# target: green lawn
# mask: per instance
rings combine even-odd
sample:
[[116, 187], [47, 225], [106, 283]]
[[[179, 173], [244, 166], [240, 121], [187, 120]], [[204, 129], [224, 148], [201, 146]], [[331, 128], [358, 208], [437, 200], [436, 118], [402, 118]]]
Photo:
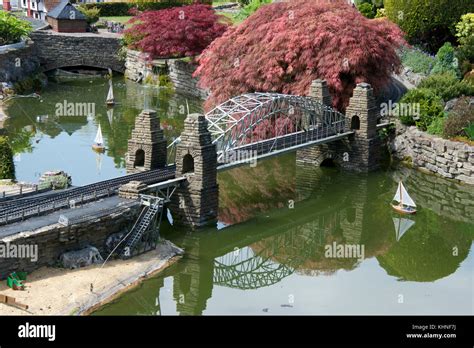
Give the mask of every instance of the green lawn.
[[100, 17], [101, 20], [105, 20], [110, 21], [124, 23], [128, 22], [132, 17], [133, 16], [107, 16], [105, 17]]

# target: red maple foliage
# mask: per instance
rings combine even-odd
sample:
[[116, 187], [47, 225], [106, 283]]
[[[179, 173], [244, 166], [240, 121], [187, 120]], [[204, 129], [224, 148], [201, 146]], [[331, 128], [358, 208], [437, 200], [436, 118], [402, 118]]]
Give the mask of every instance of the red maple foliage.
[[125, 31], [125, 41], [130, 48], [137, 49], [150, 54], [152, 58], [165, 57], [175, 57], [194, 56], [199, 54], [214, 40], [226, 31], [228, 24], [222, 16], [216, 14], [211, 6], [202, 4], [194, 4], [189, 6], [177, 7], [155, 11], [146, 11], [131, 19], [129, 22], [135, 25]]
[[333, 97], [333, 105], [343, 112], [357, 83], [366, 82], [371, 84], [377, 92], [389, 82], [391, 74], [400, 68], [401, 64], [396, 52], [397, 48], [405, 44], [401, 30], [395, 25], [385, 20], [378, 19], [372, 20], [366, 18], [344, 0], [292, 0], [265, 5], [239, 26], [233, 27], [209, 46], [199, 58], [200, 65], [195, 73], [200, 79], [201, 86], [210, 89], [211, 96], [206, 103], [207, 109], [241, 93], [260, 91], [300, 95], [307, 95], [312, 81], [318, 78], [326, 79]]

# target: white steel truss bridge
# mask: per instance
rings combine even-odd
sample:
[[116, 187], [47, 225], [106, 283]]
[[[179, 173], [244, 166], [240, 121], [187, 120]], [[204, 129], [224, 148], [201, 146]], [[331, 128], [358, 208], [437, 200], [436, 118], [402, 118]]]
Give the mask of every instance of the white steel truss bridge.
[[[347, 137], [351, 132], [346, 130], [346, 119], [345, 115], [332, 108], [325, 105], [315, 98], [274, 93], [248, 93], [230, 99], [214, 108], [205, 115], [213, 141], [217, 148], [218, 162], [219, 169], [231, 167], [248, 162], [253, 159], [258, 159], [296, 150], [310, 145], [326, 143]], [[179, 137], [169, 145], [171, 162], [175, 161], [175, 146], [181, 142]]]

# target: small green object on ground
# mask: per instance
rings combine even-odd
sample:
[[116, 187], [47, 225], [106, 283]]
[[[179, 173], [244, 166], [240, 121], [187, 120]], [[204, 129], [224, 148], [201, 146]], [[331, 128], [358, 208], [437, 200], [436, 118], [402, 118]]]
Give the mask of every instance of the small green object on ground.
[[27, 274], [26, 272], [13, 272], [8, 276], [7, 281], [7, 286], [13, 289], [14, 290], [24, 290], [25, 287], [23, 283], [26, 280]]

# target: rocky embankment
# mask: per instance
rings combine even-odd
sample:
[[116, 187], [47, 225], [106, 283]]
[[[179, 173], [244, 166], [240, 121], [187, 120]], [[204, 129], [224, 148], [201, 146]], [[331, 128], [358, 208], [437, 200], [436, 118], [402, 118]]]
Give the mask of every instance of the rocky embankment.
[[465, 143], [443, 139], [439, 137], [433, 136], [419, 130], [415, 127], [409, 127], [398, 133], [391, 145], [391, 150], [395, 158], [409, 162], [416, 168], [426, 172], [439, 175], [446, 178], [458, 180], [463, 183], [474, 185], [474, 146]]

